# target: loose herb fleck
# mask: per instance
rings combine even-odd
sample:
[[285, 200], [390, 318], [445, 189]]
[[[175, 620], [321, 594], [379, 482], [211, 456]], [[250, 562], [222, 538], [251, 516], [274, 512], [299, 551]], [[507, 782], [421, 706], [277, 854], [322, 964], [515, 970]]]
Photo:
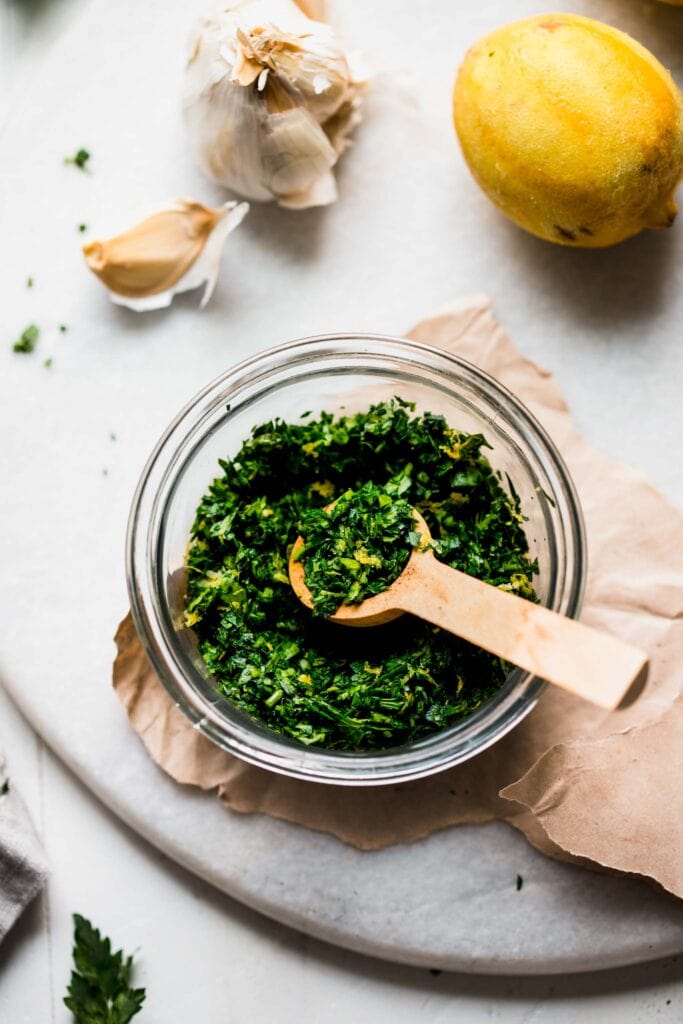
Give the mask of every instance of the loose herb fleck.
[[6, 796], [10, 789], [10, 779], [5, 779], [0, 788], [0, 796]]
[[23, 331], [19, 339], [13, 345], [13, 351], [17, 353], [33, 353], [39, 336], [39, 329], [35, 324], [31, 324]]
[[34, 284], [34, 281], [32, 277], [28, 277], [26, 281], [26, 284], [27, 288], [32, 288]]
[[130, 983], [133, 966], [133, 956], [124, 957], [123, 951], [112, 952], [110, 940], [101, 936], [88, 920], [78, 914], [74, 914], [74, 941], [73, 954], [74, 966], [64, 1002], [73, 1015], [76, 1024], [128, 1024], [141, 1009], [146, 995], [145, 989], [132, 987]]
[[80, 233], [84, 233], [87, 229], [87, 225], [83, 223], [82, 223], [78, 225], [78, 230]]
[[79, 148], [73, 157], [64, 157], [64, 163], [74, 165], [80, 169], [85, 171], [87, 163], [90, 159], [91, 155], [88, 150], [84, 148]]
[[516, 881], [516, 890], [519, 891], [522, 889], [524, 882], [523, 878], [521, 875], [517, 874]]
[[114, 432], [110, 432], [109, 437], [112, 442], [116, 442], [117, 440], [117, 436]]
[[518, 495], [505, 492], [483, 451], [488, 446], [483, 436], [460, 433], [435, 414], [413, 415], [414, 406], [398, 399], [374, 405], [369, 411], [336, 417], [328, 412], [294, 425], [278, 420], [257, 426], [235, 457], [219, 462], [224, 474], [213, 482], [197, 510], [187, 557], [188, 579], [185, 623], [196, 631], [202, 656], [221, 693], [243, 710], [274, 730], [305, 744], [341, 750], [382, 749], [418, 739], [457, 722], [495, 694], [504, 682], [508, 668], [502, 661], [416, 618], [405, 617], [373, 630], [350, 630], [312, 615], [293, 594], [288, 576], [288, 558], [305, 514], [322, 509], [348, 490], [358, 491], [371, 481], [381, 487], [400, 479], [400, 497], [425, 517], [439, 559], [488, 582], [534, 599], [532, 579], [538, 567], [529, 557]]
[[300, 556], [304, 569], [304, 578], [312, 597], [314, 614], [330, 616], [343, 604], [353, 604], [386, 590], [403, 571], [412, 549], [419, 540], [411, 507], [406, 501], [398, 496], [403, 485], [408, 483], [408, 477], [402, 476], [382, 487], [368, 481], [358, 491], [346, 490], [329, 509], [313, 508], [304, 513], [299, 528], [305, 544]]
[[66, 333], [68, 328], [67, 329], [67, 325], [63, 324], [59, 324], [59, 329], [60, 333]]
[[43, 365], [46, 368], [51, 368], [53, 364], [53, 360], [52, 357], [49, 357], [44, 360]]

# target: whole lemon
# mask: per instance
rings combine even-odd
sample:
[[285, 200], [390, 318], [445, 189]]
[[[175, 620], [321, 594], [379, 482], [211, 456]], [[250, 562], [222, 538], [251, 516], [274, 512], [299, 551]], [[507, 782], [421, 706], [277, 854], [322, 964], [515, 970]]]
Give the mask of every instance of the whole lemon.
[[472, 45], [460, 67], [454, 89], [454, 121], [464, 156], [477, 182], [496, 205], [521, 227], [547, 240], [572, 246], [601, 247], [617, 243], [645, 229], [670, 226], [677, 212], [673, 193], [683, 170], [683, 108], [681, 96], [669, 73], [648, 50], [623, 32], [590, 18], [567, 14], [536, 16], [504, 26]]

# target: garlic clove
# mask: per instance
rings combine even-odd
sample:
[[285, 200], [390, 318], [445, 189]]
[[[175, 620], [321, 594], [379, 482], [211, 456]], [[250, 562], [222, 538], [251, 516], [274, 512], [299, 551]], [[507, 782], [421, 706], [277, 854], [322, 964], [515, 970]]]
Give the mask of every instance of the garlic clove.
[[329, 205], [337, 200], [338, 194], [335, 176], [331, 170], [315, 179], [310, 186], [297, 193], [289, 193], [285, 196], [279, 197], [278, 202], [280, 206], [287, 209], [298, 210]]
[[215, 210], [193, 200], [177, 200], [165, 208], [154, 213], [124, 233], [104, 241], [96, 241], [82, 247], [87, 265], [105, 285], [113, 302], [138, 311], [168, 307], [176, 294], [206, 285], [200, 306], [205, 306], [215, 288], [223, 245], [228, 235], [241, 223], [249, 208], [247, 203], [228, 202]]
[[322, 129], [308, 111], [301, 107], [272, 116], [268, 120], [269, 131], [265, 138], [263, 160], [269, 189], [281, 202], [291, 195], [304, 194], [310, 191], [320, 177], [326, 175], [337, 160], [337, 153]]
[[338, 157], [351, 145], [350, 135], [352, 131], [362, 119], [357, 100], [352, 99], [341, 107], [334, 116], [327, 121], [323, 127], [326, 134]]

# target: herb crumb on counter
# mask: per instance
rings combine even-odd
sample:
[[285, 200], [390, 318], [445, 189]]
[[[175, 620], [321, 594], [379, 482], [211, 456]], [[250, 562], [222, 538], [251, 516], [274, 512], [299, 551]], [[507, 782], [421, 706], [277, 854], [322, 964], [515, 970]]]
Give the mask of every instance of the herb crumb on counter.
[[36, 324], [31, 324], [23, 331], [19, 338], [14, 343], [12, 347], [14, 352], [27, 354], [33, 352], [39, 337], [40, 331]]
[[69, 157], [64, 157], [64, 164], [77, 166], [81, 170], [86, 170], [86, 166], [91, 158], [90, 152], [84, 148], [79, 148], [73, 156]]

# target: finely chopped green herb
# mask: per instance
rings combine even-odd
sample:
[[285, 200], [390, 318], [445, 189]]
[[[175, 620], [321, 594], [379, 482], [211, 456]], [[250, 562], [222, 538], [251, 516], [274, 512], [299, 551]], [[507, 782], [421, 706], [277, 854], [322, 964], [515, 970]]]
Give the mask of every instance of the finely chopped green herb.
[[304, 569], [304, 579], [312, 597], [314, 614], [330, 616], [343, 604], [353, 604], [384, 591], [400, 575], [408, 560], [411, 550], [420, 540], [410, 504], [399, 496], [401, 488], [409, 483], [409, 477], [402, 475], [382, 488], [370, 481], [356, 491], [350, 489], [343, 493], [329, 509], [312, 508], [303, 514], [300, 531], [305, 544], [299, 556]]
[[32, 353], [34, 350], [39, 337], [39, 329], [36, 324], [31, 324], [23, 331], [19, 338], [13, 343], [13, 351], [16, 353]]
[[81, 170], [85, 170], [88, 162], [91, 156], [90, 152], [84, 148], [79, 148], [73, 156], [69, 157], [64, 157], [64, 163], [74, 165]]
[[511, 485], [509, 495], [482, 451], [489, 446], [482, 435], [461, 433], [436, 414], [414, 415], [414, 406], [397, 398], [356, 414], [336, 417], [328, 412], [294, 425], [278, 420], [257, 426], [234, 458], [220, 461], [223, 475], [214, 481], [198, 507], [188, 554], [187, 624], [196, 631], [202, 656], [222, 695], [272, 729], [303, 743], [339, 750], [383, 749], [412, 741], [455, 723], [493, 696], [504, 683], [507, 666], [496, 658], [420, 620], [406, 616], [378, 628], [355, 631], [315, 616], [293, 595], [288, 576], [288, 556], [308, 512], [324, 508], [348, 490], [358, 491], [370, 482], [385, 488], [398, 484], [399, 496], [423, 515], [432, 534], [436, 556], [446, 563], [535, 601], [532, 579], [537, 567], [529, 556], [519, 499]]

